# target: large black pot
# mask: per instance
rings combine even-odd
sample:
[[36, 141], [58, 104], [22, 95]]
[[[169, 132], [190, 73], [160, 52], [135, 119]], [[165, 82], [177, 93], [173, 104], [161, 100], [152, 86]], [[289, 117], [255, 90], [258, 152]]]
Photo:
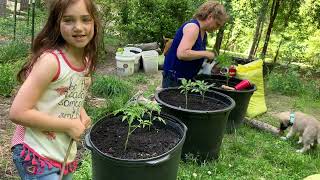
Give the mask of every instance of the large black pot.
[[[174, 106], [167, 103], [162, 100], [163, 92], [170, 91], [181, 91], [176, 87], [172, 88], [165, 88], [155, 93], [155, 97], [156, 101], [160, 104], [162, 108], [161, 111], [172, 115], [180, 119], [187, 126], [188, 130], [185, 143], [182, 150], [183, 159], [187, 153], [191, 153], [197, 156], [199, 161], [217, 159], [219, 156], [220, 148], [224, 134], [225, 129], [227, 120], [230, 112], [234, 107], [235, 103], [233, 99], [221, 93], [217, 92], [212, 92], [210, 97], [204, 97], [215, 102], [224, 104], [225, 108], [217, 110], [208, 111], [196, 110], [192, 110]], [[200, 95], [190, 94], [190, 96], [199, 96]]]
[[[199, 80], [204, 80], [204, 81], [209, 83], [210, 84], [215, 83], [215, 87], [212, 87], [211, 90], [220, 92], [224, 94], [229, 96], [235, 101], [236, 105], [234, 109], [231, 112], [228, 119], [226, 130], [227, 133], [233, 133], [243, 122], [249, 103], [251, 97], [254, 92], [258, 88], [253, 84], [250, 88], [238, 91], [228, 90], [223, 89], [222, 90], [221, 85], [226, 85], [227, 78], [225, 76], [221, 75], [199, 75], [194, 79]], [[230, 87], [234, 87], [237, 84], [243, 80], [236, 78], [230, 78], [228, 84]], [[210, 96], [210, 92], [206, 95]]]
[[175, 180], [177, 177], [177, 173], [180, 159], [181, 155], [181, 151], [183, 144], [185, 140], [187, 128], [180, 120], [172, 116], [161, 113], [161, 117], [166, 121], [166, 125], [176, 130], [177, 133], [181, 138], [177, 145], [169, 151], [163, 154], [156, 157], [145, 159], [122, 159], [113, 157], [100, 151], [92, 142], [90, 134], [97, 128], [103, 123], [101, 122], [108, 120], [108, 117], [102, 119], [95, 124], [89, 131], [85, 138], [86, 147], [90, 149], [92, 153], [92, 179], [95, 180], [141, 180], [141, 179], [148, 180]]

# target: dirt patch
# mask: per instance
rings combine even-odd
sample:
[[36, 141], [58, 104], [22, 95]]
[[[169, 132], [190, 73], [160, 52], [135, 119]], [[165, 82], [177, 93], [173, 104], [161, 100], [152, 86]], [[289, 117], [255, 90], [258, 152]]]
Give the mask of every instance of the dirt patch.
[[12, 102], [11, 98], [7, 98], [3, 97], [0, 96], [0, 145], [1, 143], [0, 150], [0, 179], [18, 179], [17, 177], [17, 173], [14, 167], [13, 163], [11, 159], [11, 140], [15, 125], [9, 120], [9, 110]]

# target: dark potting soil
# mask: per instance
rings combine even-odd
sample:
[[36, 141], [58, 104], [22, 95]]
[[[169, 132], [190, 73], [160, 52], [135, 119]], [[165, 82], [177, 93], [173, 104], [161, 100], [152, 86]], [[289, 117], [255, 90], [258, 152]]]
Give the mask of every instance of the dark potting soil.
[[[206, 98], [206, 96], [202, 102], [202, 97], [201, 95], [197, 95], [189, 94], [188, 96], [187, 109], [191, 110], [195, 110], [210, 111], [223, 109], [227, 107], [227, 105], [220, 101], [216, 99], [210, 98]], [[185, 108], [185, 94], [179, 92], [181, 91], [173, 90], [169, 90], [167, 91], [163, 91], [159, 94], [159, 98], [166, 103], [173, 106], [178, 107]]]
[[113, 117], [103, 122], [96, 128], [92, 131], [90, 135], [92, 142], [100, 151], [113, 157], [124, 159], [145, 159], [158, 156], [167, 152], [173, 148], [180, 141], [181, 137], [174, 129], [159, 122], [154, 122], [149, 131], [148, 127], [136, 129], [129, 137], [128, 144], [125, 152], [124, 147], [128, 131], [128, 126], [126, 122], [122, 122], [120, 117]]

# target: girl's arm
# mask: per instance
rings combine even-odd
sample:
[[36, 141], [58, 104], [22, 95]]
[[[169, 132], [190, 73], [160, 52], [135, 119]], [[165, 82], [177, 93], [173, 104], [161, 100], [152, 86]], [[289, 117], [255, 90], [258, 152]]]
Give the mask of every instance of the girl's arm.
[[58, 118], [39, 111], [34, 108], [37, 101], [39, 100], [43, 93], [48, 87], [58, 70], [58, 64], [55, 56], [51, 54], [47, 53], [41, 56], [40, 56], [38, 60], [34, 65], [30, 73], [18, 92], [12, 104], [9, 115], [9, 118], [15, 123], [23, 126], [35, 128], [42, 130], [62, 132], [68, 133], [73, 139], [78, 140], [83, 132], [85, 128], [80, 119], [76, 119], [72, 120], [63, 118]]
[[192, 48], [194, 45], [198, 37], [200, 29], [199, 28], [196, 24], [192, 23], [188, 23], [183, 29], [183, 36], [177, 50], [177, 56], [180, 60], [184, 60], [188, 61], [202, 58], [213, 59], [214, 57], [214, 53], [209, 51], [198, 51], [192, 50]]

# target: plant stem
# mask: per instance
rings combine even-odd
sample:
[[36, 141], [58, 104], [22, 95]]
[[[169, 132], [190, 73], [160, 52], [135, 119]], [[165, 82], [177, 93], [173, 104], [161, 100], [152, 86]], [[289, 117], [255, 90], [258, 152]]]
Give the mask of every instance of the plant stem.
[[187, 110], [187, 103], [188, 99], [187, 98], [188, 95], [187, 92], [185, 98], [186, 96], [185, 100], [186, 98], [185, 106]]
[[202, 96], [202, 105], [204, 101], [204, 93]]
[[126, 151], [129, 137], [131, 133], [130, 132], [130, 125], [128, 131], [128, 132], [125, 144], [125, 149], [124, 150]]

